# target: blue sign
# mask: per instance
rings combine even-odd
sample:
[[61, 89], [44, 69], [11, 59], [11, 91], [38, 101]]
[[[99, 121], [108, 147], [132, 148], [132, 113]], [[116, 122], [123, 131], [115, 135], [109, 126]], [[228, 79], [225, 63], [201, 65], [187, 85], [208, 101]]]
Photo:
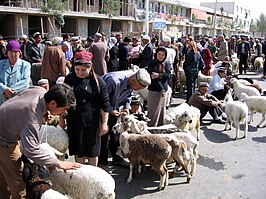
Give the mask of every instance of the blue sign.
[[166, 28], [166, 22], [162, 21], [154, 21], [153, 24], [153, 28], [156, 29], [161, 29], [162, 30]]

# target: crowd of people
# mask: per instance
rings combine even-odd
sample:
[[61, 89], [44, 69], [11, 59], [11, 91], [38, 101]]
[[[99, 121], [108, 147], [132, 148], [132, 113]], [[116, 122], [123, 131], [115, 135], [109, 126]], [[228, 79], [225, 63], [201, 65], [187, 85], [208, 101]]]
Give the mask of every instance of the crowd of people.
[[[64, 35], [47, 40], [43, 40], [41, 32], [35, 32], [31, 38], [23, 34], [19, 39], [6, 42], [0, 34], [0, 169], [0, 192], [4, 199], [11, 195], [15, 198], [25, 198], [25, 186], [22, 181], [21, 173], [23, 164], [20, 159], [21, 153], [41, 165], [55, 166], [66, 170], [79, 167], [83, 164], [98, 166], [108, 171], [108, 150], [113, 158], [113, 163], [122, 166], [129, 166], [128, 162], [116, 154], [119, 145], [112, 130], [119, 116], [137, 112], [144, 109], [137, 96], [133, 96], [133, 91], [147, 88], [148, 96], [147, 116], [150, 120], [147, 126], [158, 126], [163, 125], [163, 120], [166, 113], [165, 99], [168, 88], [172, 88], [174, 95], [178, 90], [178, 77], [179, 67], [183, 67], [185, 73], [187, 91], [186, 102], [200, 109], [201, 113], [201, 119], [209, 112], [215, 122], [224, 124], [226, 117], [223, 111], [223, 102], [228, 86], [227, 77], [231, 76], [232, 68], [230, 61], [235, 54], [239, 60], [239, 74], [246, 74], [250, 62], [252, 66], [254, 60], [250, 60], [251, 54], [255, 54], [255, 58], [266, 55], [266, 43], [261, 39], [255, 39], [244, 37], [238, 38], [221, 35], [214, 37], [203, 36], [194, 38], [189, 34], [175, 40], [175, 39], [165, 35], [160, 42], [157, 35], [145, 35], [129, 37], [118, 33], [113, 35], [107, 40], [105, 33], [97, 33], [84, 40], [77, 36]], [[51, 115], [59, 115], [60, 119], [59, 123], [62, 128], [66, 128], [69, 139], [69, 153], [75, 157], [76, 163], [64, 162], [52, 158], [39, 148], [39, 131], [41, 124]], [[209, 85], [205, 81], [199, 85], [195, 92], [195, 82], [199, 73], [209, 76], [213, 64], [219, 61], [223, 61]], [[135, 71], [131, 69], [132, 64], [138, 66], [139, 70]], [[264, 63], [263, 78], [266, 74], [266, 67]], [[31, 83], [35, 87], [30, 87]]]

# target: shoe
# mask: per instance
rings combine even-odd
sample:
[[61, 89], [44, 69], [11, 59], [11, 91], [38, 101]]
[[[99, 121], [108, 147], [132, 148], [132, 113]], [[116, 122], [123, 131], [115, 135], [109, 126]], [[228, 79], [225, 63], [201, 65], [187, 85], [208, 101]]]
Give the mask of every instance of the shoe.
[[103, 165], [99, 164], [98, 167], [104, 170], [108, 173], [111, 173], [110, 169], [108, 165]]
[[117, 161], [113, 161], [113, 164], [116, 165], [127, 168], [129, 168], [130, 163], [123, 159], [124, 160]]
[[218, 119], [214, 120], [213, 119], [212, 123], [225, 124], [227, 122], [221, 118]]

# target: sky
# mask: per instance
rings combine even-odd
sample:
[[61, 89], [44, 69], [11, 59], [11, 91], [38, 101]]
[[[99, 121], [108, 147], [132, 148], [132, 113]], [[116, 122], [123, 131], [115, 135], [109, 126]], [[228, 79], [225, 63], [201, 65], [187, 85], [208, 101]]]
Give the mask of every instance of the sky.
[[[234, 2], [234, 1], [241, 5], [248, 6], [246, 7], [251, 9], [251, 15], [253, 15], [257, 20], [262, 12], [266, 15], [266, 9], [265, 11], [266, 2], [263, 0], [217, 0], [217, 2]], [[199, 5], [200, 2], [215, 2], [215, 0], [180, 0], [180, 1], [189, 3]]]

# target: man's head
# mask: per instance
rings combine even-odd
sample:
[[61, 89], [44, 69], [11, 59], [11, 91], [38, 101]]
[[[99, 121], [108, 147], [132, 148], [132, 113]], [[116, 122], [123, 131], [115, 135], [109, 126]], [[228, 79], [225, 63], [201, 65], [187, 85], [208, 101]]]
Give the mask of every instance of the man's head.
[[206, 94], [208, 92], [209, 84], [206, 82], [200, 82], [200, 84], [198, 90], [202, 95]]
[[35, 32], [33, 35], [34, 40], [36, 44], [39, 44], [42, 40], [42, 36], [40, 32]]
[[150, 42], [150, 37], [148, 35], [144, 35], [142, 38], [142, 42], [144, 45]]
[[48, 79], [40, 79], [38, 82], [38, 86], [40, 86], [44, 88], [48, 91], [49, 89], [49, 83]]
[[131, 89], [135, 90], [139, 90], [144, 88], [150, 85], [151, 83], [151, 78], [149, 73], [148, 73], [146, 69], [141, 69], [139, 70], [133, 75], [129, 78], [128, 82]]
[[50, 89], [44, 96], [45, 101], [47, 105], [47, 110], [53, 115], [59, 115], [65, 113], [69, 108], [77, 106], [76, 105], [76, 101], [74, 93], [71, 87], [65, 84], [57, 84], [50, 88]]
[[218, 70], [218, 74], [220, 77], [225, 78], [226, 74], [226, 68], [222, 67], [219, 67]]

